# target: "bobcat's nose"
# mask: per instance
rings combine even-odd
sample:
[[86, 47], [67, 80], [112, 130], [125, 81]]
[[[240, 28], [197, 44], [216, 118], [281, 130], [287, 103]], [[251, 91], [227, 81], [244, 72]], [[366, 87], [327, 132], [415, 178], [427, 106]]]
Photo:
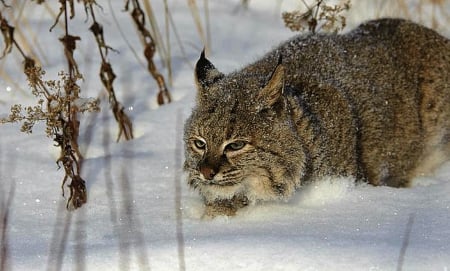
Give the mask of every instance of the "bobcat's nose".
[[212, 180], [217, 173], [211, 168], [206, 166], [204, 167], [200, 167], [200, 171], [203, 176], [208, 180]]

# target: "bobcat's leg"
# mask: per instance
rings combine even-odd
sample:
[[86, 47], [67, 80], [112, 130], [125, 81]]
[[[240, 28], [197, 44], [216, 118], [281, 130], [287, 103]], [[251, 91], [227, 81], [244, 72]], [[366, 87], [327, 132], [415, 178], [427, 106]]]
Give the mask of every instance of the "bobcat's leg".
[[224, 199], [216, 200], [212, 202], [205, 202], [205, 209], [203, 217], [209, 218], [213, 218], [217, 216], [223, 215], [228, 216], [234, 216], [239, 209], [244, 207], [249, 204], [248, 199], [244, 196], [240, 195], [236, 195], [229, 199]]

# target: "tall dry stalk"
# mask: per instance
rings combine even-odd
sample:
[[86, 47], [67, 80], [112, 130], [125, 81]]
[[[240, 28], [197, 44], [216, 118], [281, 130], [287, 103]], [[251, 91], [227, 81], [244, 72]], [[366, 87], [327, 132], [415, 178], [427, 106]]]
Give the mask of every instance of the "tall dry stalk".
[[[420, 0], [416, 8], [415, 13], [413, 10], [413, 14], [417, 14], [421, 22], [422, 22], [428, 19], [432, 21], [430, 26], [434, 29], [437, 29], [441, 27], [446, 27], [450, 22], [450, 12], [449, 8], [450, 4], [447, 0]], [[406, 1], [402, 0], [403, 4], [407, 5]], [[448, 23], [443, 25], [442, 21]], [[430, 11], [426, 12], [427, 8]]]
[[109, 102], [115, 119], [119, 127], [119, 133], [118, 131], [117, 141], [119, 141], [122, 136], [127, 140], [133, 139], [133, 128], [132, 123], [125, 111], [123, 106], [117, 100], [113, 84], [116, 76], [113, 70], [112, 66], [106, 58], [109, 50], [115, 50], [106, 44], [102, 25], [96, 20], [93, 4], [94, 6], [95, 2], [84, 2], [86, 12], [90, 14], [93, 22], [89, 29], [94, 35], [98, 48], [101, 59], [100, 69], [100, 73], [99, 73], [101, 81], [109, 96]]
[[[196, 0], [186, 0], [188, 1], [188, 5], [190, 9], [192, 17], [193, 17], [195, 25], [200, 36], [200, 38], [204, 46], [205, 50], [206, 53], [210, 52], [210, 45], [209, 40], [207, 34], [204, 29], [199, 11]], [[206, 18], [209, 18], [209, 11], [205, 14], [207, 14]], [[209, 22], [207, 22], [207, 25], [209, 25]]]
[[[6, 118], [0, 120], [0, 123], [22, 122], [22, 131], [30, 134], [35, 123], [41, 121], [46, 122], [46, 134], [56, 142], [56, 146], [60, 148], [60, 155], [56, 163], [65, 170], [65, 175], [62, 182], [63, 195], [67, 181], [70, 193], [67, 203], [67, 208], [74, 209], [81, 207], [87, 200], [85, 181], [80, 177], [81, 165], [83, 157], [79, 151], [78, 142], [79, 128], [78, 113], [88, 111], [98, 111], [97, 100], [84, 100], [80, 98], [80, 89], [76, 82], [82, 77], [73, 55], [79, 37], [70, 35], [68, 29], [68, 18], [66, 1], [60, 0], [61, 5], [57, 20], [64, 15], [65, 35], [59, 39], [63, 44], [64, 52], [68, 65], [68, 74], [60, 73], [60, 80], [43, 81], [42, 77], [45, 72], [37, 66], [35, 60], [27, 56], [22, 48], [17, 42], [14, 36], [14, 27], [10, 25], [4, 17], [0, 15], [3, 38], [6, 44], [4, 52], [6, 54], [11, 52], [13, 45], [17, 48], [24, 60], [24, 71], [28, 79], [32, 94], [37, 98], [37, 105], [23, 108], [20, 104], [12, 106], [10, 115]], [[73, 6], [70, 4], [71, 16], [74, 15]]]
[[0, 197], [1, 195], [0, 204], [0, 271], [4, 271], [9, 270], [9, 249], [8, 230], [9, 220], [11, 207], [12, 205], [12, 201], [14, 197], [15, 187], [13, 182], [8, 193], [4, 193], [2, 184], [0, 184]]
[[[158, 52], [162, 59], [164, 59], [164, 63], [170, 56], [166, 47], [164, 44], [160, 28], [156, 19], [152, 5], [150, 0], [143, 0], [143, 4], [145, 12], [147, 16], [150, 27], [149, 31], [154, 40], [155, 45]], [[165, 10], [164, 12], [166, 16], [167, 15]], [[165, 45], [169, 46], [169, 43]]]
[[168, 81], [171, 86], [173, 83], [172, 65], [171, 58], [171, 52], [170, 31], [170, 12], [167, 0], [164, 0], [164, 4], [165, 24], [165, 30], [166, 36], [165, 34], [167, 49], [167, 54], [165, 58], [165, 62], [168, 69]]
[[[125, 10], [130, 12], [132, 18], [144, 44], [144, 55], [147, 61], [147, 68], [149, 72], [153, 77], [157, 83], [159, 87], [159, 91], [157, 97], [157, 101], [159, 105], [170, 103], [172, 99], [169, 91], [166, 85], [165, 80], [161, 73], [157, 69], [153, 59], [154, 55], [156, 52], [156, 45], [154, 40], [151, 34], [147, 28], [145, 18], [145, 14], [141, 7], [139, 0], [127, 0], [125, 6]], [[132, 9], [129, 9], [130, 1], [132, 5]]]
[[[78, 141], [80, 121], [78, 120], [79, 106], [72, 102], [68, 102], [66, 106], [65, 117], [61, 113], [62, 130], [59, 135], [57, 143], [61, 148], [61, 154], [58, 160], [63, 166], [66, 174], [63, 181], [63, 185], [68, 179], [72, 180], [68, 186], [70, 191], [67, 207], [72, 207], [75, 209], [80, 207], [87, 202], [87, 196], [85, 182], [80, 176], [83, 157], [79, 149]], [[64, 15], [64, 25], [65, 35], [59, 39], [63, 45], [68, 67], [68, 76], [64, 88], [66, 96], [71, 97], [76, 101], [80, 96], [80, 89], [76, 82], [83, 77], [79, 70], [78, 65], [74, 57], [74, 52], [76, 48], [76, 42], [82, 38], [69, 34], [69, 20], [68, 8], [70, 8], [70, 18], [72, 19], [75, 15], [74, 0], [60, 0], [60, 11], [56, 18], [55, 23], [50, 29], [51, 30], [57, 23], [62, 14]]]

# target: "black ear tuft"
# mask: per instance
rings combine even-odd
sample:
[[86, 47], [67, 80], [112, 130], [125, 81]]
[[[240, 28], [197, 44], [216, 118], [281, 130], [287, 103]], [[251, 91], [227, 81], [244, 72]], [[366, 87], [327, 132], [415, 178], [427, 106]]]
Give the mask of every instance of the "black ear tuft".
[[265, 106], [272, 107], [275, 103], [279, 101], [283, 93], [285, 85], [284, 77], [285, 69], [282, 63], [282, 57], [280, 53], [277, 65], [271, 75], [269, 80], [265, 86], [263, 87], [258, 96], [260, 100]]
[[208, 70], [213, 69], [215, 69], [214, 65], [205, 57], [205, 49], [203, 49], [201, 53], [200, 57], [196, 64], [195, 70], [196, 74], [198, 80], [201, 81], [205, 80], [207, 78], [207, 74]]
[[283, 59], [281, 52], [278, 57], [278, 59], [277, 66], [282, 65], [282, 57]]
[[223, 78], [224, 75], [216, 69], [214, 65], [205, 57], [205, 50], [203, 49], [200, 56], [199, 60], [197, 62], [195, 69], [195, 75], [197, 84], [200, 90], [206, 89], [207, 88], [212, 84], [219, 80], [219, 79]]

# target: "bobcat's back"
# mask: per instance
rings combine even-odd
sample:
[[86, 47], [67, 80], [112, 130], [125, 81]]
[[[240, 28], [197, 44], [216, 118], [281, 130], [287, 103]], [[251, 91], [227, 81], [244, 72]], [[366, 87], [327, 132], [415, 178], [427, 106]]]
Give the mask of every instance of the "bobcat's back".
[[196, 67], [196, 75], [199, 91], [196, 106], [185, 127], [186, 154], [185, 168], [189, 173], [189, 183], [200, 191], [207, 205], [214, 209], [234, 210], [254, 201], [281, 198], [290, 195], [302, 183], [326, 176], [353, 176], [359, 180], [365, 180], [375, 185], [405, 186], [413, 178], [435, 163], [425, 163], [426, 158], [438, 154], [448, 157], [450, 134], [450, 41], [435, 32], [408, 21], [396, 19], [383, 19], [366, 23], [344, 35], [316, 35], [298, 36], [286, 42], [256, 62], [236, 72], [226, 75], [222, 74], [202, 55]]

